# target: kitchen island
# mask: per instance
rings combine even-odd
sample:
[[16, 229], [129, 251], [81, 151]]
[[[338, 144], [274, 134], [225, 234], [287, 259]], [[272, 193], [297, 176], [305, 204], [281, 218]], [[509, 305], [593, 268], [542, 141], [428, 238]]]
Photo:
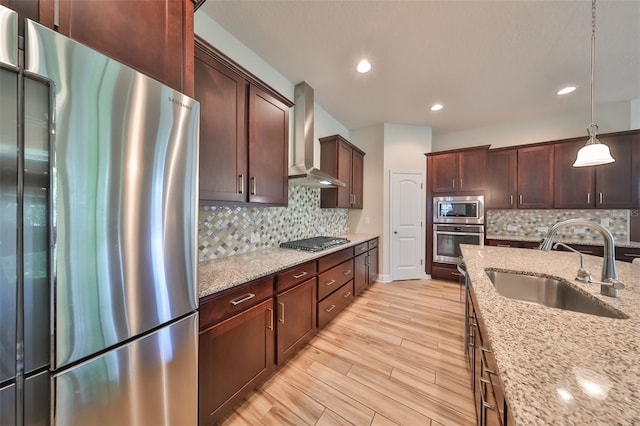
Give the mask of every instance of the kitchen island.
[[[574, 280], [580, 263], [578, 254], [567, 252], [546, 252], [529, 249], [460, 245], [473, 292], [476, 312], [484, 326], [496, 363], [511, 416], [518, 425], [547, 424], [565, 425], [610, 424], [632, 425], [640, 423], [640, 265], [616, 261], [620, 279], [627, 287], [620, 291], [620, 298], [612, 298], [601, 295], [599, 283], [582, 284]], [[614, 319], [548, 307], [507, 298], [499, 295], [485, 272], [486, 268], [562, 278], [604, 304], [627, 315], [629, 319]], [[596, 280], [600, 279], [603, 258], [584, 255], [585, 266]]]

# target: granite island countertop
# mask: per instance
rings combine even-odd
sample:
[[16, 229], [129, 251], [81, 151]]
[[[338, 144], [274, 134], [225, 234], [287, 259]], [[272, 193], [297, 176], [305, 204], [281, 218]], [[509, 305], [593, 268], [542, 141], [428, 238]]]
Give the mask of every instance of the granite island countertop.
[[[464, 260], [478, 304], [476, 308], [483, 319], [510, 409], [516, 423], [520, 425], [591, 425], [612, 424], [629, 425], [640, 424], [640, 263], [616, 262], [620, 280], [626, 285], [617, 299], [601, 295], [599, 283], [582, 284], [573, 280], [579, 265], [579, 257], [575, 253], [485, 246], [461, 245]], [[629, 319], [615, 319], [557, 309], [507, 298], [498, 294], [485, 272], [485, 268], [545, 275], [564, 279], [601, 302], [628, 315]], [[584, 254], [585, 266], [596, 280], [600, 279], [602, 258]]]
[[[485, 237], [488, 240], [518, 241], [533, 242], [540, 242], [545, 238], [542, 236], [508, 235], [504, 234], [486, 234]], [[595, 246], [603, 246], [603, 241], [572, 239], [556, 238], [556, 242], [562, 242], [568, 244], [577, 244]], [[621, 240], [615, 240], [614, 242], [616, 247], [640, 248], [640, 242]]]
[[198, 293], [200, 298], [286, 269], [305, 262], [324, 256], [378, 237], [378, 235], [362, 234], [347, 234], [339, 236], [349, 239], [349, 243], [318, 252], [310, 252], [281, 248], [269, 248], [199, 263], [198, 268]]

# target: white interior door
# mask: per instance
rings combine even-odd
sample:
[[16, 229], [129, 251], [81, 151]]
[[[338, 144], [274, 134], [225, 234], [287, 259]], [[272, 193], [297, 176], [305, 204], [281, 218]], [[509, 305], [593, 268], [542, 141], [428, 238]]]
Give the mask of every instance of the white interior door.
[[425, 277], [424, 266], [424, 230], [423, 226], [424, 220], [424, 173], [412, 171], [391, 171], [390, 211], [391, 227], [391, 280], [419, 279]]

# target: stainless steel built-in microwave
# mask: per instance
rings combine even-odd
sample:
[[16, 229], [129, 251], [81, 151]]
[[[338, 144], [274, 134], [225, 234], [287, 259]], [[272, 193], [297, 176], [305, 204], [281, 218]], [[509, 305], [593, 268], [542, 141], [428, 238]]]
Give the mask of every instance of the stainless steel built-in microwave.
[[484, 196], [448, 196], [444, 197], [433, 197], [433, 223], [439, 223], [479, 224], [484, 224]]

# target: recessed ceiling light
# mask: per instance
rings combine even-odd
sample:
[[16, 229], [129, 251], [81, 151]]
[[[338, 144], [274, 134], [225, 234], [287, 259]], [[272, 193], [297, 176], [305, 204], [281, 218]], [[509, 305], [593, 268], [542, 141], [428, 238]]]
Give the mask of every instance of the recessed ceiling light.
[[574, 86], [568, 86], [561, 89], [557, 92], [557, 95], [564, 95], [572, 92], [576, 90], [576, 87]]
[[360, 73], [366, 73], [370, 71], [371, 69], [371, 65], [369, 61], [365, 59], [362, 59], [358, 64], [356, 70]]
[[432, 111], [438, 111], [442, 109], [443, 109], [443, 105], [441, 104], [434, 104], [431, 108]]

